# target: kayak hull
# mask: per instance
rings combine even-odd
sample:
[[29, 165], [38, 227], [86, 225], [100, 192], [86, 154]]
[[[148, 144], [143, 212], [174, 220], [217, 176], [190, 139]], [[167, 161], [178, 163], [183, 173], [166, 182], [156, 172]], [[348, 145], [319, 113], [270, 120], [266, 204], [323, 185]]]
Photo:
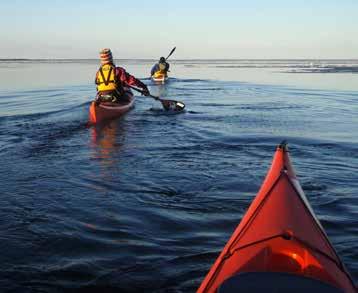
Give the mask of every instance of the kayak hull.
[[134, 106], [135, 98], [133, 94], [131, 94], [130, 99], [128, 102], [120, 103], [116, 103], [102, 102], [98, 104], [97, 105], [96, 101], [92, 101], [90, 106], [89, 113], [89, 123], [92, 124], [98, 124], [104, 121], [105, 121], [117, 118], [121, 116], [131, 110]]
[[[353, 282], [327, 237], [321, 225], [312, 210], [295, 175], [286, 146], [281, 144], [277, 149], [273, 159], [271, 167], [257, 195], [236, 229], [200, 286], [197, 292], [227, 292], [223, 289], [230, 280], [243, 273], [285, 273], [296, 277], [309, 278], [346, 292], [356, 292]], [[265, 292], [271, 292], [269, 287]], [[255, 282], [260, 282], [259, 277]]]

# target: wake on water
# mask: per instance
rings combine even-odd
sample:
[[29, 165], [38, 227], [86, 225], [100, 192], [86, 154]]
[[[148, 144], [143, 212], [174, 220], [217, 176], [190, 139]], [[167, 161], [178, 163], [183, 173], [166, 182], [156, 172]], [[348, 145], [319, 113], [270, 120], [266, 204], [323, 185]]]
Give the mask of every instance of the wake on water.
[[[358, 184], [357, 165], [358, 140], [356, 133], [358, 102], [358, 91], [339, 89], [314, 89], [301, 86], [276, 85], [236, 81], [225, 81], [191, 78], [175, 78], [162, 87], [154, 86], [146, 79], [152, 93], [160, 93], [163, 98], [182, 100], [188, 110], [179, 115], [168, 115], [157, 101], [138, 96], [135, 108], [126, 115], [101, 127], [86, 128], [89, 104], [94, 90], [93, 84], [58, 86], [54, 88], [1, 90], [0, 145], [0, 195], [0, 233], [2, 253], [0, 257], [0, 287], [19, 292], [34, 291], [57, 292], [68, 290], [110, 290], [114, 291], [187, 292], [195, 291], [255, 195], [269, 166], [276, 144], [284, 139], [288, 140], [297, 174], [309, 200], [340, 256], [355, 280], [358, 280], [357, 255], [357, 228]], [[179, 66], [197, 66], [248, 65], [293, 68], [294, 64], [314, 61], [191, 61], [177, 61]], [[128, 61], [129, 66], [133, 64], [145, 67], [151, 61]], [[87, 67], [88, 63], [81, 61], [74, 65]], [[55, 61], [41, 61], [56, 67]], [[78, 61], [68, 61], [68, 66]]]

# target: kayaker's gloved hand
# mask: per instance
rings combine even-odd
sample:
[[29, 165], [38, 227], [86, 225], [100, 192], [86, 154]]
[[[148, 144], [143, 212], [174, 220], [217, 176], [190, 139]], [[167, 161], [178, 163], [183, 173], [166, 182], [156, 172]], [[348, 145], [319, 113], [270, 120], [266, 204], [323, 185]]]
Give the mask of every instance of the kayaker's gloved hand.
[[144, 87], [142, 91], [142, 94], [145, 96], [149, 96], [150, 94], [150, 93], [147, 87]]

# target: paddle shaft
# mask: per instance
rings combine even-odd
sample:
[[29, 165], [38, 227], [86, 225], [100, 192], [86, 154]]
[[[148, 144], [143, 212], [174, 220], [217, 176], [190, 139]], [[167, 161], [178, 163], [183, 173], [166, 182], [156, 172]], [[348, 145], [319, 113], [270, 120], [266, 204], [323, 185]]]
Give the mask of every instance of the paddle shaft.
[[[128, 85], [129, 87], [138, 92], [144, 95], [144, 91], [141, 90], [135, 87]], [[155, 96], [151, 94], [147, 95], [150, 97], [151, 97], [156, 100], [162, 101], [163, 100], [159, 97]]]
[[174, 52], [176, 49], [176, 47], [174, 47], [169, 54], [165, 59], [167, 60]]

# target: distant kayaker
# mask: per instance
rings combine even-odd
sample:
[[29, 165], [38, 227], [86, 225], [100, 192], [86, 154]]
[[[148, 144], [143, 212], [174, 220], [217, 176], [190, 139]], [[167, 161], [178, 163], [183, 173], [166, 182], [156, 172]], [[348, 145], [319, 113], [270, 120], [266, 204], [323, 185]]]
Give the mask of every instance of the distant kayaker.
[[169, 64], [164, 57], [160, 57], [159, 62], [154, 65], [151, 70], [151, 76], [155, 76], [154, 75], [159, 73], [160, 74], [164, 74], [166, 76], [170, 66]]
[[131, 92], [128, 86], [134, 86], [142, 89], [144, 95], [150, 95], [149, 91], [146, 85], [142, 82], [133, 76], [126, 72], [124, 68], [115, 66], [113, 60], [112, 53], [110, 49], [106, 48], [101, 50], [100, 53], [101, 66], [96, 74], [95, 82], [97, 86], [97, 100], [102, 101], [118, 102], [123, 101], [128, 101], [131, 95]]

